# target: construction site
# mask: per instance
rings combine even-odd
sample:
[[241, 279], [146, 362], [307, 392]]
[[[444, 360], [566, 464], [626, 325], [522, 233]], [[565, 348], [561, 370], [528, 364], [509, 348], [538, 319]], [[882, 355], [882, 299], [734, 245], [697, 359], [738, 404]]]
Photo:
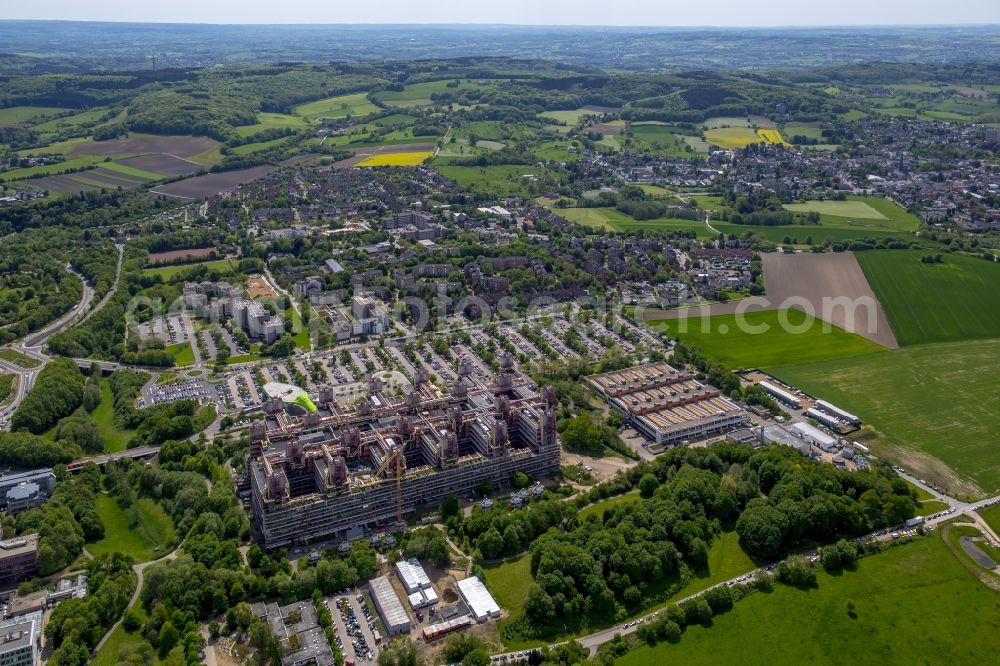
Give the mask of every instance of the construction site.
[[748, 413], [727, 398], [718, 389], [698, 382], [690, 372], [676, 369], [661, 361], [591, 376], [587, 378], [602, 399], [623, 414], [626, 423], [633, 426], [656, 444], [681, 443], [731, 431], [749, 425]]
[[436, 505], [448, 495], [468, 495], [487, 480], [496, 486], [506, 486], [517, 470], [536, 477], [559, 469], [559, 448], [554, 410], [555, 395], [549, 386], [540, 390], [529, 378], [514, 370], [511, 357], [501, 358], [501, 370], [489, 385], [474, 375], [470, 364], [462, 363], [457, 378], [446, 393], [418, 375], [412, 390], [401, 397], [387, 394], [377, 377], [369, 381], [368, 394], [346, 408], [335, 401], [332, 389], [321, 389], [315, 399], [316, 412], [295, 409], [276, 399], [264, 404], [265, 420], [250, 424], [245, 484], [250, 492], [253, 538], [267, 550], [322, 540], [352, 538], [402, 522], [412, 511]]

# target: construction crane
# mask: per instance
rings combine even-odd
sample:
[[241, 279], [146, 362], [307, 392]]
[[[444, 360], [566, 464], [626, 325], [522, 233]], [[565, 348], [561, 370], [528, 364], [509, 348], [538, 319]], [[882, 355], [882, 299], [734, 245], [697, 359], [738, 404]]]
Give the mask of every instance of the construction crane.
[[376, 472], [376, 476], [381, 477], [387, 476], [391, 465], [395, 465], [396, 487], [396, 498], [397, 520], [400, 524], [403, 522], [402, 499], [402, 482], [405, 465], [405, 457], [402, 450], [402, 446], [391, 447], [382, 439], [383, 448], [387, 451], [387, 455], [380, 465]]

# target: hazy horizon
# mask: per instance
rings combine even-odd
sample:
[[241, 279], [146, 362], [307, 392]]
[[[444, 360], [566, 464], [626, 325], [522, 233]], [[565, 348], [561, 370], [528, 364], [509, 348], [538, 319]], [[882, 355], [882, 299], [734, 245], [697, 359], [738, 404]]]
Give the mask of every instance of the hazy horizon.
[[168, 6], [139, 4], [131, 0], [98, 0], [85, 4], [68, 0], [52, 1], [8, 7], [2, 20], [235, 25], [418, 25], [464, 26], [657, 28], [827, 28], [985, 26], [1000, 24], [1000, 9], [994, 0], [955, 0], [946, 4], [933, 0], [842, 0], [836, 4], [808, 5], [796, 0], [772, 0], [768, 2], [746, 3], [739, 0], [703, 0], [697, 3], [653, 2], [646, 0], [619, 0], [610, 13], [606, 2], [594, 0], [510, 0], [457, 5], [453, 0], [426, 0], [419, 4], [401, 0], [373, 0], [333, 7], [319, 0], [303, 0], [279, 14], [271, 2], [223, 0], [213, 1], [177, 0]]

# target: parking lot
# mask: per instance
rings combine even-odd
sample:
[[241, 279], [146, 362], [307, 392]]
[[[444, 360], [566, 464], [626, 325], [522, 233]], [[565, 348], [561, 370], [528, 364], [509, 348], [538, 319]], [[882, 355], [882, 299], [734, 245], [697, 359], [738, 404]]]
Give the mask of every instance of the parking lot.
[[373, 610], [356, 590], [328, 597], [325, 600], [333, 616], [338, 645], [345, 660], [354, 659], [355, 664], [374, 663], [378, 656], [379, 646], [375, 639], [376, 621]]
[[144, 397], [139, 402], [139, 408], [181, 400], [216, 400], [216, 393], [202, 380], [190, 380], [184, 382], [160, 386], [152, 386], [142, 392]]

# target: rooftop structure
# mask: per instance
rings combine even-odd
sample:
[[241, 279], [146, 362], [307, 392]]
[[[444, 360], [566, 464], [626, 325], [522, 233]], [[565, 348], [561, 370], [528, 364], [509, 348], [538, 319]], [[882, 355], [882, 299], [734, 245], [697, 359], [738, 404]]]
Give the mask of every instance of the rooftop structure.
[[792, 432], [807, 442], [814, 444], [824, 450], [829, 450], [836, 446], [837, 442], [836, 438], [829, 435], [808, 423], [798, 422], [791, 426]]
[[275, 603], [254, 603], [252, 609], [257, 616], [268, 623], [274, 636], [281, 643], [283, 656], [281, 660], [282, 666], [304, 666], [311, 663], [317, 666], [331, 666], [335, 663], [333, 654], [323, 628], [319, 626], [314, 605], [311, 601], [302, 601], [280, 607]]
[[501, 613], [500, 608], [490, 593], [478, 577], [473, 576], [456, 582], [456, 586], [460, 596], [469, 609], [470, 613], [477, 621], [482, 622], [490, 618], [498, 618]]
[[370, 581], [369, 588], [373, 601], [387, 631], [390, 636], [408, 633], [410, 629], [410, 619], [407, 613], [387, 576], [381, 576]]
[[27, 615], [13, 618], [0, 622], [0, 663], [4, 666], [34, 666], [40, 662], [40, 638], [42, 626], [42, 611], [36, 611]]
[[657, 444], [686, 441], [745, 427], [749, 422], [746, 412], [722, 395], [717, 389], [699, 382], [687, 371], [675, 369], [665, 363], [657, 362], [592, 376], [588, 380], [602, 398], [625, 415], [626, 419]]
[[0, 542], [0, 584], [7, 584], [16, 583], [32, 577], [37, 574], [37, 558], [38, 544], [37, 535], [28, 535], [18, 539]]
[[798, 397], [765, 380], [758, 383], [770, 395], [783, 403], [796, 409], [801, 409], [802, 404]]
[[423, 568], [415, 558], [410, 559], [397, 562], [396, 569], [398, 576], [409, 594], [415, 593], [422, 589], [431, 588], [431, 582]]
[[278, 382], [269, 382], [264, 384], [263, 389], [269, 398], [280, 399], [285, 405], [296, 405], [304, 411], [310, 413], [314, 413], [318, 410], [315, 405], [302, 388], [294, 385]]
[[508, 357], [494, 382], [487, 385], [464, 368], [448, 394], [421, 380], [403, 397], [386, 392], [377, 377], [368, 383], [367, 392], [355, 404], [340, 406], [331, 389], [321, 389], [316, 397], [316, 411], [297, 416], [267, 402], [268, 419], [249, 425], [250, 445], [246, 467], [251, 494], [251, 522], [254, 538], [268, 550], [322, 538], [340, 538], [359, 527], [376, 531], [424, 505], [436, 504], [449, 494], [467, 494], [485, 481], [504, 486], [516, 470], [537, 477], [559, 468], [559, 447], [555, 428], [554, 395], [550, 388], [540, 392], [528, 378], [514, 371]]

